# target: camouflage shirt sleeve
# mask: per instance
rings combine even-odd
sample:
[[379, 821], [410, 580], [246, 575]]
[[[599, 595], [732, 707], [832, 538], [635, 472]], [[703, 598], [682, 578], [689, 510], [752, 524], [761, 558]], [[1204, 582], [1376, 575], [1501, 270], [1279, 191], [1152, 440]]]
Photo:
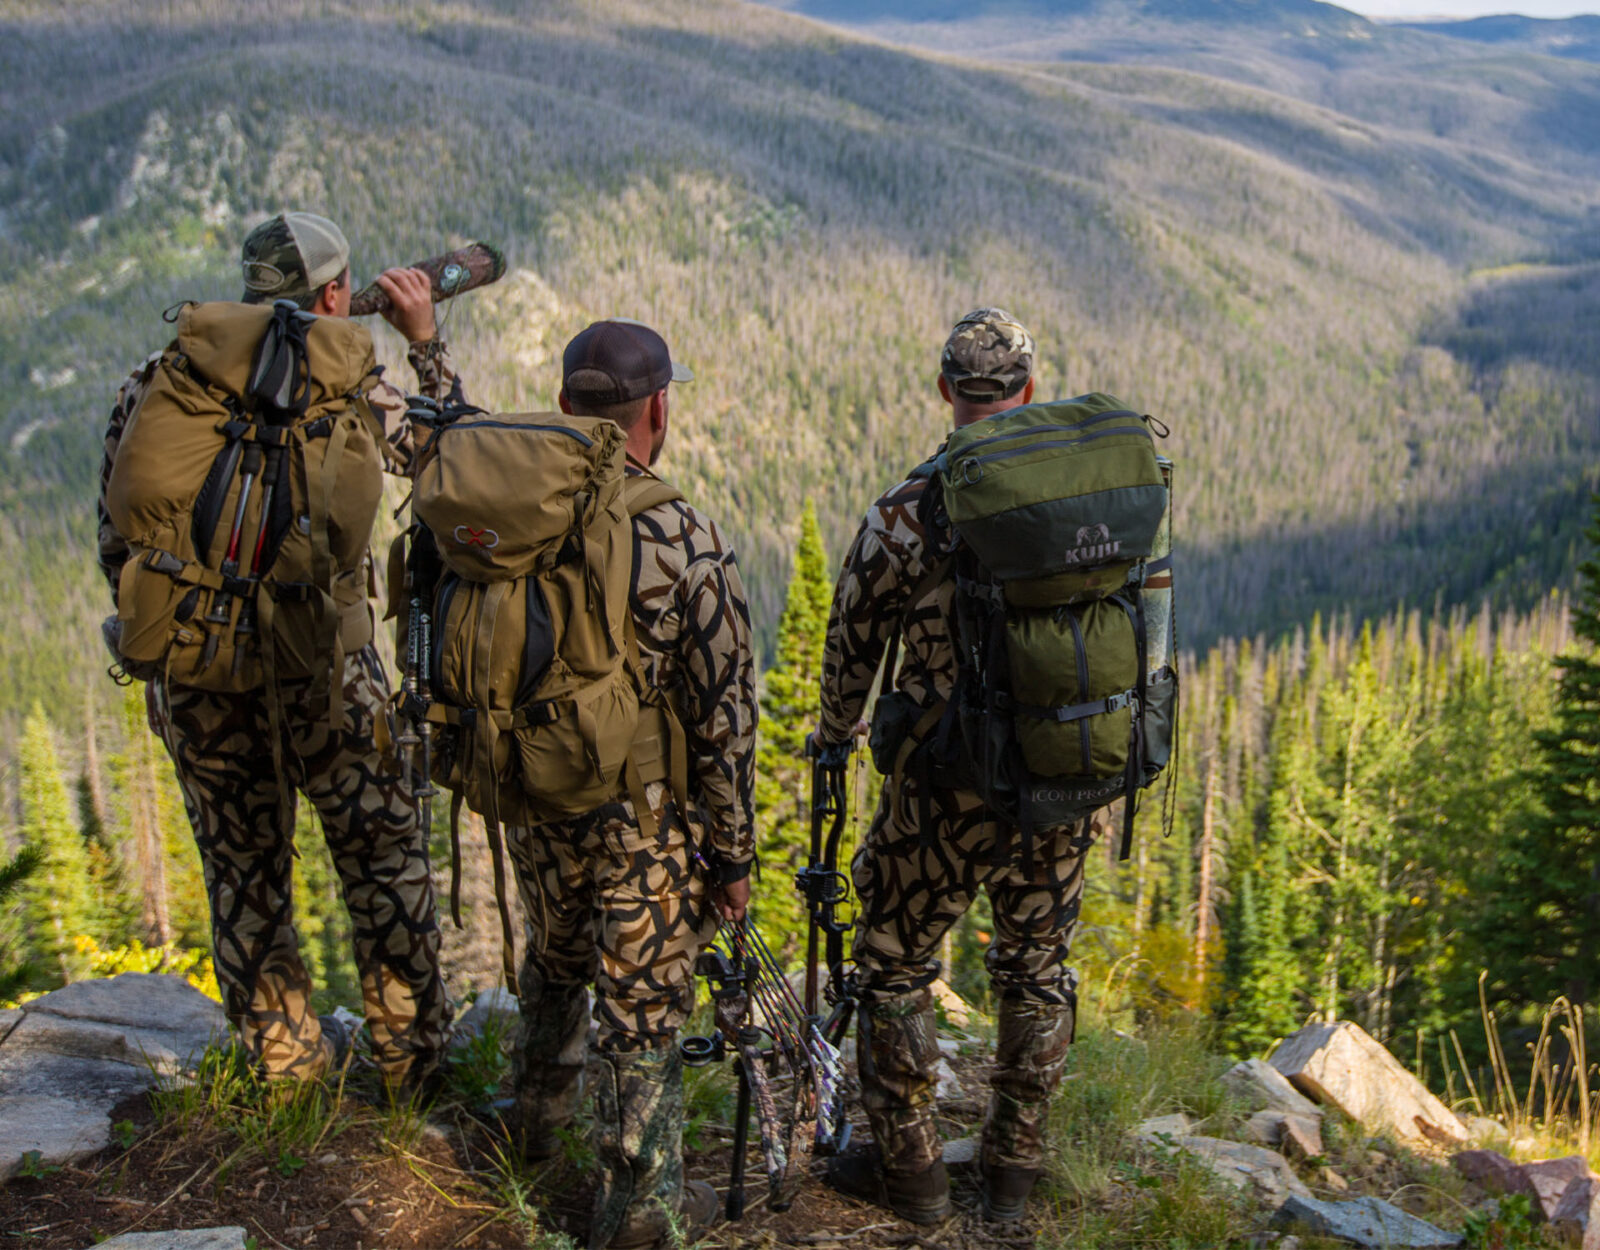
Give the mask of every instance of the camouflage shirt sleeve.
[[98, 530], [98, 564], [109, 585], [114, 607], [122, 568], [128, 558], [128, 542], [113, 525], [107, 509], [107, 490], [117, 451], [127, 423], [143, 397], [162, 355], [158, 352], [153, 354], [126, 379], [118, 392], [106, 427], [97, 506]]
[[[416, 448], [412, 424], [407, 417], [407, 393], [381, 377], [367, 397], [375, 415], [385, 430], [387, 444], [386, 469], [395, 475], [409, 476]], [[456, 371], [447, 346], [441, 339], [436, 338], [429, 341], [409, 344], [407, 358], [418, 380], [417, 393], [440, 401], [465, 402], [460, 378]]]
[[749, 610], [734, 551], [713, 521], [684, 502], [678, 500], [648, 509], [633, 520], [636, 576], [632, 604], [647, 682], [666, 693], [687, 732], [691, 797], [706, 819], [711, 844], [723, 865], [736, 871], [754, 860], [754, 747], [758, 712], [753, 641]]
[[918, 510], [927, 479], [911, 478], [889, 490], [868, 511], [849, 550], [837, 584], [825, 639], [820, 692], [820, 738], [833, 744], [850, 741], [861, 718], [891, 637], [899, 630], [902, 636], [902, 658], [895, 686], [926, 708], [948, 699], [954, 689], [955, 659], [948, 623], [952, 585], [947, 578], [925, 584], [929, 570], [928, 545]]

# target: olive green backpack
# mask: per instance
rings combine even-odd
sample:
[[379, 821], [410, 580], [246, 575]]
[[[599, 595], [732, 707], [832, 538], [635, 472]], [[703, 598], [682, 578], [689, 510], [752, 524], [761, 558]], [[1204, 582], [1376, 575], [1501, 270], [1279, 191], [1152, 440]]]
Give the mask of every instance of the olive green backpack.
[[928, 780], [975, 788], [994, 812], [1021, 827], [1026, 855], [1034, 830], [1074, 823], [1121, 796], [1126, 799], [1122, 854], [1127, 855], [1137, 792], [1154, 781], [1169, 762], [1175, 734], [1177, 687], [1172, 616], [1170, 464], [1156, 454], [1149, 421], [1106, 394], [1090, 394], [1073, 400], [1016, 408], [956, 430], [939, 455], [916, 471], [930, 480], [921, 512], [933, 544], [944, 546], [929, 579], [955, 578], [953, 631], [958, 663], [955, 699], [925, 714], [896, 693], [880, 699], [874, 715], [874, 752], [881, 769], [918, 769]]
[[[609, 420], [556, 414], [490, 414], [473, 409], [446, 414], [423, 451], [415, 483], [410, 558], [391, 552], [391, 611], [401, 622], [398, 653], [407, 658], [401, 705], [409, 720], [438, 735], [430, 771], [458, 800], [485, 817], [509, 954], [512, 941], [504, 906], [501, 825], [558, 821], [587, 813], [624, 794], [633, 800], [641, 826], [653, 833], [654, 818], [644, 792], [650, 781], [667, 781], [681, 801], [687, 790], [687, 741], [664, 696], [645, 683], [631, 611], [633, 515], [682, 495], [655, 477], [625, 475], [624, 433]], [[459, 833], [454, 819], [452, 910], [458, 913]]]
[[[123, 672], [218, 692], [274, 691], [283, 679], [311, 677], [337, 722], [343, 655], [371, 641], [368, 546], [382, 488], [382, 431], [364, 396], [379, 378], [369, 334], [349, 320], [316, 317], [283, 300], [275, 306], [222, 303], [186, 303], [177, 314], [177, 337], [157, 362], [119, 441], [105, 495], [106, 512], [130, 549], [118, 583], [115, 643]], [[279, 700], [268, 701], [276, 724]]]

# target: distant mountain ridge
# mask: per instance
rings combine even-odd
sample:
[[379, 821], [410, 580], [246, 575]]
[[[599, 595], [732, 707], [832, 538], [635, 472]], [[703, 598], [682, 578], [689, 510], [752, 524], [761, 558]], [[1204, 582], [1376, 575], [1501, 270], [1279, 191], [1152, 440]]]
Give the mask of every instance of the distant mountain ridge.
[[1373, 24], [1357, 14], [1320, 0], [989, 0], [861, 0], [778, 0], [777, 6], [821, 19], [860, 24], [883, 20], [918, 22], [960, 21], [974, 18], [1047, 19], [1112, 18], [1274, 28], [1289, 25], [1345, 34], [1362, 32]]
[[1426, 21], [1395, 23], [1394, 26], [1503, 48], [1581, 60], [1600, 62], [1600, 15], [1582, 15], [1561, 19], [1544, 19], [1512, 14], [1505, 14], [1458, 21]]

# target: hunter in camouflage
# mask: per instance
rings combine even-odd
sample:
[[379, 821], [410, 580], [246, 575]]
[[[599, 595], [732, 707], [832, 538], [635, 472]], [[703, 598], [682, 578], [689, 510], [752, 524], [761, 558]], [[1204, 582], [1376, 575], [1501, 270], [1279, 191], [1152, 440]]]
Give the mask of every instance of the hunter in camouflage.
[[[1066, 963], [1082, 897], [1087, 834], [1074, 827], [1036, 831], [1036, 851], [1023, 863], [1016, 830], [993, 818], [978, 795], [955, 779], [908, 765], [912, 749], [953, 695], [957, 669], [951, 622], [953, 593], [942, 532], [926, 513], [927, 477], [915, 474], [886, 492], [866, 514], [843, 565], [827, 630], [822, 673], [819, 744], [851, 742], [892, 638], [898, 637], [900, 665], [879, 710], [900, 706], [904, 748], [894, 744], [877, 813], [851, 867], [859, 907], [853, 948], [860, 1002], [859, 1076], [876, 1146], [835, 1160], [829, 1176], [835, 1187], [925, 1224], [940, 1221], [949, 1211], [948, 1183], [934, 1119], [934, 1069], [938, 1056], [931, 985], [941, 972], [937, 954], [942, 938], [983, 889], [989, 894], [996, 929], [985, 960], [999, 1007], [999, 1042], [981, 1153], [985, 1215], [995, 1219], [1018, 1219], [1042, 1161], [1041, 1120], [1063, 1068], [1074, 1021], [1076, 979]], [[1033, 341], [1025, 328], [1003, 309], [984, 308], [962, 317], [944, 347], [938, 386], [958, 426], [1032, 401]]]
[[[640, 1248], [666, 1245], [679, 1212], [694, 1225], [713, 1218], [716, 1195], [703, 1183], [684, 1184], [682, 1170], [683, 1067], [674, 1041], [694, 1002], [694, 958], [714, 934], [719, 919], [743, 917], [754, 858], [753, 803], [757, 698], [750, 617], [734, 552], [712, 519], [677, 498], [645, 509], [635, 517], [631, 609], [647, 684], [665, 693], [688, 738], [688, 812], [660, 781], [645, 788], [657, 830], [647, 835], [625, 795], [579, 819], [507, 831], [527, 921], [527, 951], [520, 975], [522, 1025], [515, 1065], [513, 1127], [530, 1159], [552, 1155], [578, 1106], [589, 1022], [586, 986], [595, 988], [599, 1083], [595, 1101], [601, 1182], [589, 1236], [592, 1247]], [[667, 438], [669, 384], [693, 377], [673, 360], [661, 335], [637, 323], [614, 319], [590, 326], [569, 344], [563, 358], [562, 411], [614, 419], [626, 433], [630, 479], [646, 479]]]
[[[330, 1016], [319, 1021], [311, 1006], [313, 985], [299, 954], [290, 900], [296, 790], [316, 806], [349, 912], [373, 1053], [385, 1083], [395, 1091], [414, 1088], [434, 1071], [444, 1054], [451, 1011], [438, 963], [440, 941], [425, 833], [399, 770], [374, 744], [375, 727], [386, 712], [390, 687], [377, 653], [370, 643], [345, 656], [342, 717], [330, 733], [327, 713], [307, 705], [307, 681], [282, 688], [281, 775], [274, 769], [266, 695], [204, 692], [154, 677], [147, 689], [152, 725], [172, 756], [202, 861], [212, 916], [215, 965], [229, 1017], [262, 1070], [271, 1077], [313, 1078], [325, 1071], [343, 1046]], [[253, 230], [243, 245], [244, 302], [289, 298], [318, 315], [343, 316], [350, 297], [347, 244], [335, 224], [310, 213], [286, 213]], [[444, 343], [436, 336], [428, 279], [410, 270], [390, 270], [380, 278], [394, 305], [385, 316], [408, 340], [408, 356], [421, 392], [436, 398], [459, 397], [459, 383]], [[149, 384], [159, 353], [128, 378], [117, 396], [106, 433], [100, 497], [99, 561], [115, 596], [129, 547], [106, 513], [106, 486], [125, 430]], [[404, 393], [382, 381], [366, 396], [384, 427], [389, 471], [408, 474], [414, 449]]]

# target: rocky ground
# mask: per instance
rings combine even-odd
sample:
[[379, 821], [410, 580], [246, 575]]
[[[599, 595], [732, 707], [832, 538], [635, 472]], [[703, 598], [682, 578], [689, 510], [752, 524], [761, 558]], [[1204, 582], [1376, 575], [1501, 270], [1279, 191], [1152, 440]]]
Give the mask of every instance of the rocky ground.
[[[221, 1013], [176, 978], [134, 975], [68, 987], [0, 1020], [0, 1243], [68, 1250], [106, 1243], [123, 1250], [527, 1246], [558, 1250], [568, 1233], [581, 1242], [591, 1190], [592, 1156], [578, 1134], [563, 1158], [533, 1169], [510, 1166], [491, 1133], [468, 1113], [500, 1079], [505, 1003], [482, 1002], [464, 1023], [478, 1039], [463, 1050], [451, 1089], [427, 1117], [385, 1104], [360, 1066], [338, 1088], [266, 1096], [219, 1047]], [[1478, 1246], [1501, 1250], [1563, 1245], [1600, 1250], [1600, 1182], [1581, 1157], [1520, 1164], [1473, 1141], [1499, 1132], [1493, 1121], [1463, 1123], [1352, 1024], [1304, 1029], [1265, 1061], [1234, 1065], [1186, 1052], [1183, 1037], [1160, 1043], [1106, 1033], [1081, 1041], [1056, 1115], [1056, 1174], [1035, 1201], [1029, 1226], [997, 1229], [978, 1220], [976, 1182], [968, 1166], [954, 1166], [956, 1213], [942, 1227], [917, 1228], [807, 1181], [787, 1211], [773, 1211], [753, 1152], [745, 1219], [712, 1229], [703, 1246], [1014, 1250], [1023, 1246], [1189, 1250], [1201, 1247]], [[967, 1158], [981, 1119], [989, 1048], [981, 1024], [948, 1029], [939, 1112], [951, 1159]], [[732, 1074], [723, 1066], [689, 1074], [688, 1172], [726, 1190], [731, 1150]], [[1179, 1087], [1185, 1080], [1206, 1086], [1189, 1097]]]

